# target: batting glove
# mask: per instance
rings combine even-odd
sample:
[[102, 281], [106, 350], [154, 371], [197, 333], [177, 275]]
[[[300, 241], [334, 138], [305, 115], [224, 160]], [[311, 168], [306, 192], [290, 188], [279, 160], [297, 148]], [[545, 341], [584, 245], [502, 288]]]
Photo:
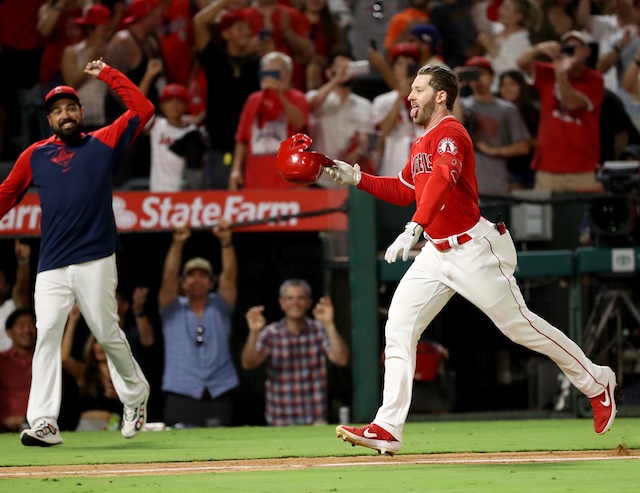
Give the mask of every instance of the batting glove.
[[423, 232], [423, 227], [418, 223], [412, 221], [406, 224], [405, 229], [387, 249], [384, 258], [387, 263], [393, 263], [396, 261], [398, 254], [402, 252], [402, 258], [404, 262], [408, 260], [409, 251], [416, 245]]
[[339, 185], [345, 184], [357, 186], [360, 182], [362, 175], [358, 163], [353, 166], [343, 161], [334, 158], [334, 166], [324, 168], [324, 171]]

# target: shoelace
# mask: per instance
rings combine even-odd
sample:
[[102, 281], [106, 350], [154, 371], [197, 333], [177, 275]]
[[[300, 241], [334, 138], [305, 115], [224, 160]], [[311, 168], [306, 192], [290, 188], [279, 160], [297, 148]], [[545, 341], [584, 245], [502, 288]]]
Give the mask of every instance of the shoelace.
[[131, 408], [125, 407], [124, 412], [124, 419], [127, 421], [132, 421], [135, 419], [137, 412], [137, 408]]

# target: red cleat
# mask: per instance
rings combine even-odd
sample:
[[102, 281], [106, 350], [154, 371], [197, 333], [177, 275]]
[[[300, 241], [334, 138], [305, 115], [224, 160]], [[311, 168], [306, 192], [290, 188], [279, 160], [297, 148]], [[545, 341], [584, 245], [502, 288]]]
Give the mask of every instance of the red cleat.
[[608, 431], [612, 425], [617, 413], [615, 397], [615, 390], [617, 385], [615, 373], [608, 367], [608, 374], [606, 378], [606, 388], [603, 393], [590, 399], [591, 404], [594, 412], [594, 429], [597, 434], [602, 434]]
[[397, 440], [387, 431], [375, 424], [371, 424], [363, 427], [353, 427], [340, 425], [336, 427], [337, 436], [343, 440], [352, 444], [353, 446], [358, 445], [366, 447], [388, 455], [392, 456], [401, 448], [401, 443]]

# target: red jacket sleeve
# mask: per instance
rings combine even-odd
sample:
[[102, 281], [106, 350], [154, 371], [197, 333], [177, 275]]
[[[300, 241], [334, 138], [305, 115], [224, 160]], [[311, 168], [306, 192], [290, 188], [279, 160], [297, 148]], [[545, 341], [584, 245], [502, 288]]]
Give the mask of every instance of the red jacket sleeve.
[[40, 144], [34, 144], [28, 148], [20, 155], [6, 179], [0, 185], [0, 218], [4, 216], [7, 212], [19, 202], [27, 191], [32, 179], [31, 165], [30, 164], [31, 157], [35, 149]]
[[155, 110], [154, 105], [150, 102], [137, 86], [118, 70], [109, 66], [105, 66], [98, 75], [98, 78], [104, 82], [119, 95], [128, 109], [112, 124], [95, 132], [93, 134], [108, 145], [114, 146], [124, 129], [132, 119], [138, 118], [136, 130], [135, 134], [133, 138], [135, 140], [148, 122], [153, 117]]

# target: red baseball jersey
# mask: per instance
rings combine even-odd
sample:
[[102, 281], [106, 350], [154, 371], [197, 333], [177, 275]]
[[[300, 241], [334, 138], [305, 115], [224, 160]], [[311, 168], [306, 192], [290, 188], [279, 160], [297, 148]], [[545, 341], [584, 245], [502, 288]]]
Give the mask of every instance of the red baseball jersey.
[[571, 86], [590, 102], [587, 108], [576, 110], [570, 110], [565, 107], [557, 92], [553, 64], [538, 62], [536, 66], [535, 86], [540, 94], [540, 122], [538, 127], [537, 142], [531, 168], [554, 173], [579, 173], [592, 172], [600, 165], [600, 116], [604, 95], [604, 85], [602, 75], [593, 69], [586, 69], [581, 76], [570, 80]]
[[[448, 115], [418, 138], [412, 145], [409, 160], [398, 177], [380, 177], [369, 175], [364, 175], [359, 187], [379, 198], [398, 205], [407, 205], [412, 200], [416, 200], [416, 211], [412, 219], [422, 225], [429, 237], [439, 239], [459, 234], [472, 228], [479, 220], [480, 214], [473, 143], [466, 129], [452, 115]], [[430, 182], [437, 172], [448, 181], [448, 190], [441, 191], [442, 179], [437, 186]], [[440, 158], [442, 163], [449, 163], [437, 165]]]

